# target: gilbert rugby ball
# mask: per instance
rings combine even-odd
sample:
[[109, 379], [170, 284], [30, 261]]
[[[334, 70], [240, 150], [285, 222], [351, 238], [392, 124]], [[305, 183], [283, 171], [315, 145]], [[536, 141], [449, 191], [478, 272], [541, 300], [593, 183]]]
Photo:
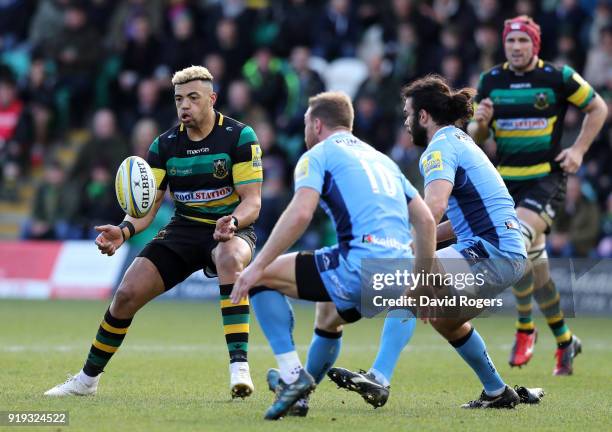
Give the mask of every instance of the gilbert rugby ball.
[[144, 217], [151, 209], [155, 200], [156, 190], [156, 185], [154, 175], [152, 169], [146, 161], [140, 157], [136, 156], [130, 156], [123, 161], [118, 169], [115, 181], [115, 187], [117, 199], [120, 206], [124, 212], [133, 217], [138, 218]]

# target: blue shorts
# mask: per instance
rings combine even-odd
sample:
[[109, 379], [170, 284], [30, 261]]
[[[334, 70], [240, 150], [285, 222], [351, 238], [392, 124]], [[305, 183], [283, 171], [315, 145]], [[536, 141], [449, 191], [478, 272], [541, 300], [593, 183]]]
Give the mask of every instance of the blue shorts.
[[[469, 272], [482, 275], [484, 279], [484, 285], [477, 295], [479, 297], [494, 297], [520, 280], [524, 274], [527, 266], [527, 258], [521, 254], [501, 250], [480, 237], [475, 237], [467, 241], [452, 245], [436, 252], [437, 258], [442, 259], [442, 265], [448, 273], [463, 272]], [[452, 263], [452, 270], [445, 264], [454, 260], [462, 262]]]
[[345, 259], [340, 252], [339, 246], [334, 246], [321, 248], [314, 251], [316, 265], [321, 279], [329, 296], [336, 306], [341, 316], [347, 312], [354, 311], [360, 312], [361, 306], [361, 282], [360, 259]]

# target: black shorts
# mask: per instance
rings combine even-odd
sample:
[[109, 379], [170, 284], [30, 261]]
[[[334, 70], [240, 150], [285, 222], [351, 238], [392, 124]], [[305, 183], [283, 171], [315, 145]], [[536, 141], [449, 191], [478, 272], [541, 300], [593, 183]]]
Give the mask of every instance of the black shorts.
[[[212, 251], [219, 243], [212, 238], [216, 226], [192, 221], [176, 215], [145, 247], [137, 256], [149, 258], [157, 268], [163, 280], [166, 291], [172, 288], [196, 271], [203, 270], [207, 276], [216, 276], [216, 268], [212, 258]], [[256, 237], [253, 227], [249, 226], [238, 231], [235, 236], [244, 239], [250, 247], [252, 256], [256, 242]]]
[[549, 233], [554, 219], [560, 207], [564, 202], [566, 190], [566, 174], [557, 172], [544, 177], [531, 180], [521, 181], [507, 181], [505, 182], [511, 195], [515, 202], [516, 207], [522, 207], [536, 212], [547, 223], [547, 229], [545, 233]]
[[[320, 276], [319, 271], [316, 265], [314, 251], [302, 251], [297, 254], [295, 266], [297, 291], [300, 299], [318, 302], [328, 302], [332, 301], [328, 293]], [[341, 310], [336, 307], [336, 309], [341, 318], [348, 323], [356, 322], [361, 318], [361, 314], [357, 309], [353, 308], [346, 310]]]

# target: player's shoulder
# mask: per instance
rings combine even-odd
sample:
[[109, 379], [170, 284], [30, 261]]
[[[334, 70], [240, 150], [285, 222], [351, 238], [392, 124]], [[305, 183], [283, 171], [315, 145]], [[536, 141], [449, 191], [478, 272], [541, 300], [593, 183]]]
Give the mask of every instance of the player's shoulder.
[[231, 117], [226, 116], [219, 112], [218, 120], [218, 126], [222, 128], [224, 132], [230, 140], [234, 142], [236, 146], [247, 144], [257, 143], [257, 138], [254, 129], [250, 126]]
[[492, 67], [488, 70], [483, 72], [480, 77], [482, 81], [502, 78], [504, 76], [508, 73], [509, 69], [507, 63], [501, 63]]
[[171, 127], [164, 132], [159, 135], [153, 142], [152, 147], [153, 150], [158, 150], [159, 153], [159, 149], [165, 148], [172, 142], [176, 141], [179, 134], [181, 130], [181, 124], [176, 125]]

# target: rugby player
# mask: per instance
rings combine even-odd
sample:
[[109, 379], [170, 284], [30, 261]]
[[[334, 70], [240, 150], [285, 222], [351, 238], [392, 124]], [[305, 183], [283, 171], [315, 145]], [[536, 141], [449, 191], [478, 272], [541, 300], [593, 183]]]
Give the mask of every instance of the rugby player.
[[[527, 257], [512, 199], [499, 175], [483, 151], [477, 147], [469, 136], [456, 126], [466, 123], [473, 113], [472, 103], [473, 89], [463, 89], [454, 93], [443, 79], [435, 74], [413, 82], [403, 90], [405, 124], [416, 146], [427, 147], [420, 159], [420, 169], [424, 179], [424, 199], [438, 224], [436, 234], [437, 242], [444, 242], [456, 238], [456, 243], [435, 252], [443, 271], [451, 273], [458, 270], [485, 275], [487, 298], [492, 298], [521, 278], [525, 270]], [[434, 308], [426, 318], [437, 317], [429, 320], [433, 326], [452, 346], [477, 375], [484, 388], [479, 398], [461, 406], [465, 408], [512, 408], [521, 401], [528, 403], [538, 402], [543, 393], [541, 389], [511, 388], [501, 378], [487, 352], [484, 342], [469, 320], [484, 310], [476, 308], [460, 308], [455, 315], [445, 315], [441, 308]], [[328, 376], [341, 387], [358, 392], [369, 403], [376, 407], [384, 405], [388, 397], [388, 386], [395, 363], [386, 375], [379, 376], [372, 370], [368, 373], [354, 372], [341, 368], [331, 368]], [[448, 221], [439, 223], [446, 212]]]
[[230, 388], [232, 397], [248, 397], [254, 390], [247, 360], [249, 325], [249, 304], [247, 300], [232, 305], [228, 299], [237, 273], [251, 261], [256, 240], [252, 225], [258, 217], [261, 204], [261, 183], [263, 178], [260, 148], [253, 128], [225, 116], [213, 108], [217, 97], [213, 89], [213, 77], [205, 67], [193, 66], [175, 73], [172, 79], [176, 108], [180, 123], [159, 136], [151, 144], [147, 158], [156, 178], [157, 190], [154, 207], [145, 217], [138, 219], [128, 216], [118, 226], [106, 225], [95, 227], [100, 232], [95, 242], [102, 253], [111, 256], [125, 241], [147, 228], [154, 218], [169, 185], [176, 209], [175, 216], [140, 253], [126, 272], [100, 325], [82, 370], [75, 376], [46, 392], [47, 396], [91, 395], [96, 393], [100, 375], [113, 355], [119, 348], [137, 311], [152, 299], [172, 288], [196, 271], [204, 269], [205, 273], [218, 274], [224, 330], [230, 357]]
[[[573, 334], [565, 321], [560, 305], [560, 296], [550, 275], [545, 245], [546, 239], [559, 207], [564, 201], [567, 174], [578, 171], [585, 154], [603, 126], [607, 115], [607, 106], [603, 100], [582, 77], [568, 65], [560, 66], [544, 61], [538, 57], [540, 46], [540, 28], [529, 16], [519, 16], [504, 22], [503, 37], [506, 61], [481, 75], [476, 99], [478, 103], [473, 120], [467, 130], [477, 143], [484, 141], [492, 130], [497, 149], [497, 168], [515, 202], [522, 234], [532, 266], [522, 279], [513, 288], [518, 311], [515, 339], [509, 360], [511, 366], [524, 366], [532, 358], [537, 332], [532, 317], [532, 296], [536, 301], [557, 341], [556, 362], [553, 375], [569, 375], [573, 373], [573, 358], [581, 352], [581, 341]], [[579, 135], [569, 148], [562, 150], [560, 144], [566, 110], [570, 104], [583, 111], [585, 115]]]
[[[279, 368], [277, 380], [275, 401], [265, 414], [265, 419], [279, 419], [299, 400], [306, 397], [316, 386], [315, 378], [320, 379], [334, 362], [340, 347], [332, 339], [340, 337], [343, 324], [361, 319], [361, 258], [412, 258], [410, 224], [415, 228], [415, 267], [429, 272], [435, 249], [435, 226], [431, 213], [416, 190], [405, 178], [395, 163], [386, 156], [351, 134], [354, 112], [349, 97], [343, 93], [327, 92], [310, 98], [305, 118], [305, 140], [308, 151], [302, 155], [295, 168], [295, 195], [274, 228], [267, 242], [257, 257], [241, 274], [230, 297], [235, 304], [250, 295], [257, 319], [274, 352]], [[314, 335], [328, 340], [324, 343], [314, 338], [309, 351], [306, 369], [302, 367], [292, 338], [293, 316], [286, 296], [317, 302]], [[304, 233], [319, 203], [334, 221], [338, 237], [338, 244], [317, 250], [283, 254]]]

